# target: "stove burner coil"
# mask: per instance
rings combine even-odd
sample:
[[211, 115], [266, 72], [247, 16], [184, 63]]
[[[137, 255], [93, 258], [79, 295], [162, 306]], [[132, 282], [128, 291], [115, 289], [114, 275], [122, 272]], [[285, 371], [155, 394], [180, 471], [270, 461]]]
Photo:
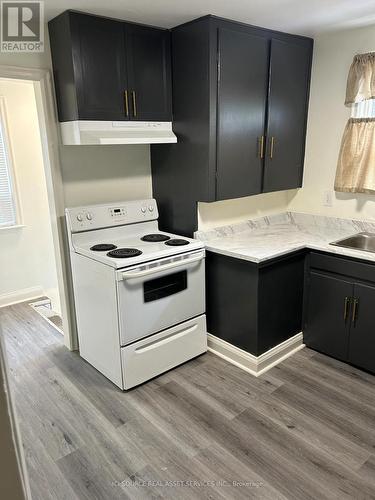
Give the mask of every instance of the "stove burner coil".
[[160, 233], [156, 233], [154, 234], [149, 234], [142, 237], [141, 240], [147, 242], [161, 242], [165, 241], [170, 240], [170, 237], [166, 235]]
[[182, 239], [171, 239], [167, 241], [166, 240], [165, 245], [174, 246], [179, 246], [188, 245], [190, 242], [186, 240]]
[[134, 248], [118, 248], [107, 253], [107, 256], [115, 258], [128, 258], [138, 256], [142, 254], [142, 251], [139, 250]]
[[113, 244], [96, 244], [90, 248], [90, 250], [95, 251], [108, 251], [113, 250], [117, 248], [117, 246]]

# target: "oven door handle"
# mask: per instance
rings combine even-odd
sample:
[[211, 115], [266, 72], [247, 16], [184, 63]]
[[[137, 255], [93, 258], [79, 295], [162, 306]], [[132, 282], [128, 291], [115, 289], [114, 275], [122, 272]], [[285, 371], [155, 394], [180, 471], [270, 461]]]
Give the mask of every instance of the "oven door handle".
[[194, 257], [186, 259], [179, 260], [168, 264], [141, 271], [131, 271], [122, 273], [122, 279], [127, 280], [135, 279], [144, 277], [178, 267], [184, 267], [191, 264], [198, 262], [204, 259], [204, 255], [201, 253], [198, 257]]

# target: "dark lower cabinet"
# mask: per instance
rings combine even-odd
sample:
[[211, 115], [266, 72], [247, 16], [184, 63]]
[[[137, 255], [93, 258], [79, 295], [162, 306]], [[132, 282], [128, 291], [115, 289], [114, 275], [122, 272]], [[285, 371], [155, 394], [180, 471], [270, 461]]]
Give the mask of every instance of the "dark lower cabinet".
[[206, 260], [206, 303], [207, 329], [209, 333], [255, 355], [258, 351], [257, 332], [257, 303], [258, 273], [257, 266], [240, 259], [233, 258], [207, 251]]
[[375, 373], [375, 284], [371, 286], [363, 284], [355, 284], [354, 288], [352, 317], [350, 333], [349, 350], [348, 360], [353, 364]]
[[306, 292], [304, 318], [304, 341], [307, 346], [343, 361], [349, 362], [356, 366], [375, 373], [375, 265], [357, 260], [316, 253], [314, 251], [308, 258], [306, 281]]
[[260, 355], [301, 331], [302, 327], [302, 310], [305, 252], [299, 252], [261, 264], [257, 264], [240, 259], [230, 257], [207, 251], [206, 266], [207, 310], [207, 328], [209, 333], [238, 347], [256, 356]]
[[309, 288], [307, 314], [307, 319], [305, 323], [304, 336], [305, 343], [310, 347], [341, 360], [347, 360], [351, 309], [351, 303], [350, 299], [353, 293], [353, 284], [344, 280], [333, 277], [320, 274], [316, 272], [311, 272], [309, 278]]

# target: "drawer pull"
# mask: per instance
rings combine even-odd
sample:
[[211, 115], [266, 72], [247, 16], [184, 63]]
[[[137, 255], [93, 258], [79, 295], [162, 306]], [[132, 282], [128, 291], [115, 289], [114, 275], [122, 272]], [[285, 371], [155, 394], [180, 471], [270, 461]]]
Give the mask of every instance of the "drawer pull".
[[132, 91], [132, 96], [133, 112], [133, 116], [136, 117], [137, 117], [137, 112], [136, 97], [136, 93], [133, 89]]
[[259, 155], [260, 159], [263, 159], [264, 157], [264, 135], [262, 135], [259, 139]]
[[124, 97], [125, 113], [128, 118], [129, 116], [129, 111], [128, 96], [128, 92], [126, 89], [124, 92]]
[[358, 298], [354, 298], [353, 303], [352, 323], [355, 324], [357, 318], [358, 306], [359, 302]]
[[275, 138], [273, 137], [271, 137], [270, 148], [270, 159], [273, 159], [274, 152], [274, 148]]
[[349, 297], [345, 297], [344, 310], [344, 320], [345, 322], [348, 316], [348, 312], [351, 299]]

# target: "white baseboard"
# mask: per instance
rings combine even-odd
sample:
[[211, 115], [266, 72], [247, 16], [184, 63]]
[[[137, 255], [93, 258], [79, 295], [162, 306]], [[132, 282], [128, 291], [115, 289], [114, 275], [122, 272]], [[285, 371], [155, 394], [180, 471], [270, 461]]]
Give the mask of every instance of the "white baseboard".
[[208, 333], [208, 350], [213, 353], [253, 375], [257, 377], [295, 353], [305, 347], [303, 343], [303, 334], [300, 332], [292, 337], [257, 357], [223, 340]]
[[0, 294], [0, 307], [3, 307], [34, 299], [38, 298], [44, 295], [42, 287], [31, 287], [20, 290], [4, 294]]

